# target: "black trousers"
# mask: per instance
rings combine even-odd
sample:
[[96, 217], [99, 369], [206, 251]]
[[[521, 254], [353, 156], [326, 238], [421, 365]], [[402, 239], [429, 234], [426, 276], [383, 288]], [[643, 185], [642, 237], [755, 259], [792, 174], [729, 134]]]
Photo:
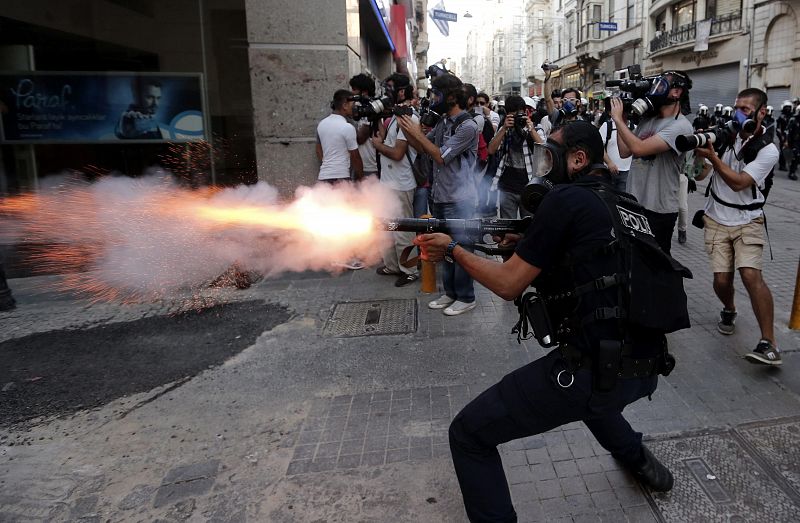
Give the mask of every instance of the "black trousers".
[[[512, 504], [497, 445], [520, 438], [542, 433], [567, 423], [582, 420], [605, 449], [625, 464], [633, 465], [641, 463], [641, 433], [635, 432], [621, 414], [625, 406], [653, 392], [657, 384], [657, 377], [634, 379], [620, 379], [614, 389], [603, 393], [592, 390], [591, 369], [581, 369], [576, 372], [571, 386], [564, 388], [557, 383], [559, 372], [566, 369], [557, 348], [544, 357], [514, 371], [474, 399], [454, 418], [449, 431], [451, 454], [468, 516], [471, 522], [517, 522], [517, 517]], [[569, 372], [561, 374], [560, 382], [565, 385], [569, 383]]]
[[658, 213], [645, 209], [645, 214], [648, 219], [651, 228], [655, 236], [656, 241], [665, 253], [670, 254], [671, 248], [671, 242], [678, 215], [678, 213]]

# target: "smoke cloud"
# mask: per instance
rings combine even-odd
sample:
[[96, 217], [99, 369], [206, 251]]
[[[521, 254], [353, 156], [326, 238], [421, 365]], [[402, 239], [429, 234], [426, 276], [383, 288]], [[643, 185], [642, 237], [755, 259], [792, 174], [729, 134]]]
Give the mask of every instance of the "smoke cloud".
[[[119, 299], [163, 296], [177, 290], [204, 287], [235, 264], [241, 271], [254, 271], [272, 278], [289, 271], [342, 271], [340, 263], [356, 257], [368, 264], [379, 262], [382, 249], [391, 241], [391, 234], [378, 231], [356, 234], [344, 227], [331, 234], [331, 227], [344, 209], [367, 213], [374, 217], [396, 216], [400, 209], [391, 194], [375, 180], [335, 186], [324, 185], [297, 188], [294, 200], [288, 203], [278, 201], [278, 191], [266, 183], [222, 189], [208, 188], [193, 190], [179, 186], [168, 171], [154, 170], [139, 178], [108, 176], [90, 184], [71, 176], [49, 177], [37, 193], [0, 200], [0, 227], [3, 231], [3, 240], [41, 245], [31, 268], [46, 272], [80, 271], [66, 280], [75, 290], [89, 291], [97, 297]], [[225, 211], [254, 209], [278, 213], [292, 221], [315, 218], [310, 231], [265, 225], [210, 220], [203, 217], [200, 207]]]

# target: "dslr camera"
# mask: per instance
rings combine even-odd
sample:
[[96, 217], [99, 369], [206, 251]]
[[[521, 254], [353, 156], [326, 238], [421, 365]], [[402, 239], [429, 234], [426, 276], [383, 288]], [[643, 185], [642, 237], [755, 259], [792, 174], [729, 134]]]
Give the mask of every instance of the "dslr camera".
[[718, 153], [722, 150], [732, 145], [735, 141], [736, 136], [741, 129], [740, 124], [733, 119], [724, 124], [709, 129], [686, 135], [680, 135], [676, 137], [675, 143], [676, 147], [679, 151], [683, 152], [706, 146], [709, 142], [714, 148]]
[[520, 135], [520, 136], [524, 136], [528, 131], [527, 126], [527, 115], [526, 111], [517, 111], [514, 115], [514, 122], [513, 127], [514, 131]]
[[549, 61], [545, 61], [541, 66], [541, 69], [546, 72], [549, 71], [554, 71], [560, 69], [560, 65], [550, 63]]
[[[638, 64], [627, 66], [628, 78], [623, 80], [606, 80], [606, 87], [617, 87], [621, 93], [616, 97], [622, 100], [625, 112], [630, 116], [637, 117], [643, 116], [650, 108], [647, 100], [645, 96], [651, 88], [653, 81], [656, 77], [644, 77], [641, 73], [641, 66]], [[606, 112], [610, 112], [610, 98], [604, 99], [604, 108]]]
[[348, 98], [348, 100], [357, 102], [353, 109], [353, 117], [357, 120], [365, 118], [371, 121], [377, 121], [387, 117], [413, 114], [413, 108], [406, 106], [395, 106], [391, 97], [387, 96], [383, 96], [371, 98], [362, 96], [355, 95]]

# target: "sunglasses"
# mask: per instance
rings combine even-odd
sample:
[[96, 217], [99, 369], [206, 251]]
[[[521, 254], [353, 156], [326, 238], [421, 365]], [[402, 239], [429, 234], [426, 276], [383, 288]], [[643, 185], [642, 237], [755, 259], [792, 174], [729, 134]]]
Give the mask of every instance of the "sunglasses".
[[488, 102], [481, 101], [477, 101], [476, 104], [481, 106], [485, 106], [487, 103]]

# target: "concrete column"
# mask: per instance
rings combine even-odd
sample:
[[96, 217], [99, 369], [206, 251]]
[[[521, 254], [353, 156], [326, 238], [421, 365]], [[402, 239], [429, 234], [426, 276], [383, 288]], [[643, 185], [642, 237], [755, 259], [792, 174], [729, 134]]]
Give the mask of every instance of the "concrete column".
[[297, 186], [314, 184], [317, 180], [319, 165], [315, 153], [317, 123], [329, 114], [333, 93], [338, 89], [349, 89], [348, 78], [361, 71], [359, 9], [358, 0], [295, 0], [288, 2], [273, 0], [246, 0], [247, 25], [258, 178], [277, 187], [283, 197], [290, 197]]

